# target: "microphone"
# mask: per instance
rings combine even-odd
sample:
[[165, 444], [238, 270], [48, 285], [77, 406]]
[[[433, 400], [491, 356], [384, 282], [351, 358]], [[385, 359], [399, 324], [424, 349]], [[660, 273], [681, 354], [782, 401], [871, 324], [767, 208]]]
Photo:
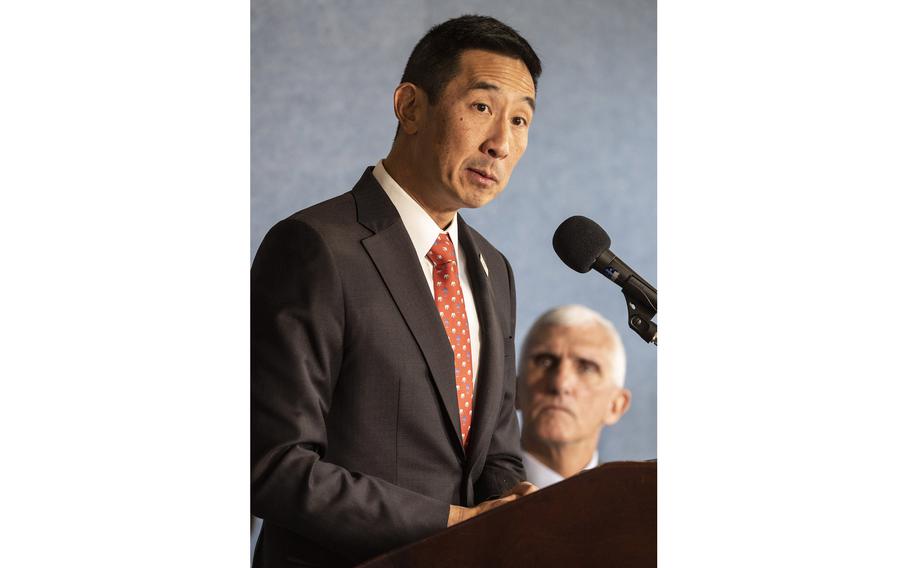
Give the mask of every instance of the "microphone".
[[[603, 228], [594, 221], [584, 216], [573, 216], [562, 222], [553, 234], [553, 248], [557, 255], [567, 266], [580, 273], [586, 273], [593, 268], [621, 287], [629, 305], [630, 319], [630, 326], [648, 342], [656, 341], [656, 326], [649, 321], [657, 312], [657, 290], [621, 260], [610, 250], [611, 240]], [[645, 316], [648, 321], [643, 320], [641, 316]]]

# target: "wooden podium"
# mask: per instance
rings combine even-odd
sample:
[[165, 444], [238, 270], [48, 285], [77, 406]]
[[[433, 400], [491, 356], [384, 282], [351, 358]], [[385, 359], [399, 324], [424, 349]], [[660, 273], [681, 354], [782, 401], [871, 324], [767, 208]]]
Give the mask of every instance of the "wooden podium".
[[522, 567], [553, 566], [561, 568], [594, 566], [630, 568], [657, 567], [657, 462], [609, 462], [455, 526], [425, 539], [382, 555], [359, 566], [366, 568], [418, 567], [460, 568], [482, 566]]

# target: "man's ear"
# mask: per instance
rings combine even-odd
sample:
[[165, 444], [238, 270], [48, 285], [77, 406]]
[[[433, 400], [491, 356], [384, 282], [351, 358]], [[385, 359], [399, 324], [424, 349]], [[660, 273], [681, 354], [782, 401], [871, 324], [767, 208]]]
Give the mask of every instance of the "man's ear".
[[607, 406], [604, 418], [604, 425], [611, 426], [617, 423], [630, 407], [631, 399], [631, 392], [625, 388], [620, 388], [615, 394]]
[[423, 90], [412, 83], [407, 82], [399, 84], [394, 93], [393, 103], [395, 115], [398, 119], [401, 130], [407, 134], [412, 135], [418, 132], [419, 128], [422, 124], [428, 105], [427, 97]]

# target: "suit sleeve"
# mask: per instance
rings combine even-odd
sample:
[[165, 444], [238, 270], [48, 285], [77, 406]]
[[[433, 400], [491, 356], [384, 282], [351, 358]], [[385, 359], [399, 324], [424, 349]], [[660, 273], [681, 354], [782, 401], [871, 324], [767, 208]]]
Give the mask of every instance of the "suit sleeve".
[[515, 405], [516, 381], [514, 343], [516, 304], [515, 284], [512, 269], [503, 255], [502, 259], [508, 276], [510, 304], [509, 340], [504, 347], [504, 394], [497, 421], [484, 467], [475, 485], [475, 503], [498, 497], [526, 478], [520, 454], [520, 436]]
[[332, 393], [342, 368], [345, 327], [343, 285], [331, 251], [320, 233], [304, 222], [291, 219], [279, 223], [266, 235], [251, 269], [251, 513], [298, 533], [350, 559], [359, 560], [422, 538], [447, 526], [448, 504], [405, 489], [381, 479], [353, 472], [323, 461], [327, 444], [326, 419], [332, 404]]

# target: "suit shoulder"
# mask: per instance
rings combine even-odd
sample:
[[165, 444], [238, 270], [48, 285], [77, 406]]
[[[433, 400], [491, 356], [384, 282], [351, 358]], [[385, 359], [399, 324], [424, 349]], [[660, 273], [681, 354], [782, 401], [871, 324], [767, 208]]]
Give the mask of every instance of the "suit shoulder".
[[356, 220], [356, 208], [352, 192], [350, 191], [301, 210], [289, 216], [279, 223], [302, 223], [316, 229], [328, 229], [335, 225], [344, 225]]
[[275, 224], [269, 232], [274, 232], [280, 234], [317, 234], [330, 244], [351, 239], [359, 240], [371, 234], [357, 221], [357, 207], [351, 191], [329, 199], [296, 212]]
[[259, 246], [254, 264], [259, 257], [273, 251], [281, 251], [293, 257], [318, 255], [322, 251], [336, 251], [330, 254], [340, 254], [353, 243], [357, 243], [369, 233], [357, 222], [355, 204], [351, 191], [301, 210], [276, 223], [267, 232]]

